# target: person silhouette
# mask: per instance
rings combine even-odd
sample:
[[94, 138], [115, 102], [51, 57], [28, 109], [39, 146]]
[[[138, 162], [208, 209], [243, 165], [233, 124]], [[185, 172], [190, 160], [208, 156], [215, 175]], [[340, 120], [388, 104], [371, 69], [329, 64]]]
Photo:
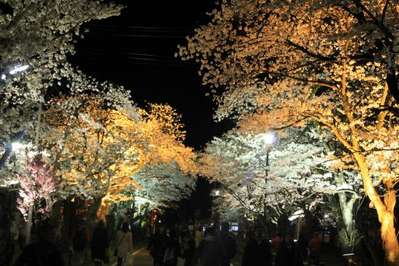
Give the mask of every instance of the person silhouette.
[[52, 226], [48, 220], [44, 220], [40, 225], [38, 229], [38, 240], [32, 243], [25, 246], [15, 265], [18, 266], [63, 266], [64, 264], [61, 253], [53, 242], [54, 238], [54, 231]]

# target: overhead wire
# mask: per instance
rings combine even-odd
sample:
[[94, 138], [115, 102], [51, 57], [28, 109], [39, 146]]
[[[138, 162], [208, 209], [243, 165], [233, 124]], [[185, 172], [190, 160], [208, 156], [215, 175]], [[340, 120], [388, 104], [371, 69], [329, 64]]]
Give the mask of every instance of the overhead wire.
[[[109, 31], [112, 37], [116, 37], [149, 39], [163, 39], [167, 41], [170, 39], [183, 39], [187, 34], [190, 28], [184, 27], [162, 26], [146, 26], [136, 25], [130, 26], [104, 25], [96, 24], [91, 26], [91, 34], [98, 35], [108, 34], [104, 31]], [[117, 55], [124, 56], [131, 64], [144, 65], [165, 65], [177, 67], [183, 67], [188, 64], [185, 62], [179, 61], [172, 56], [166, 56], [158, 54], [142, 52], [134, 52], [126, 48], [116, 50]], [[89, 46], [82, 49], [84, 51], [90, 56], [102, 56], [107, 55], [107, 47], [99, 48]]]

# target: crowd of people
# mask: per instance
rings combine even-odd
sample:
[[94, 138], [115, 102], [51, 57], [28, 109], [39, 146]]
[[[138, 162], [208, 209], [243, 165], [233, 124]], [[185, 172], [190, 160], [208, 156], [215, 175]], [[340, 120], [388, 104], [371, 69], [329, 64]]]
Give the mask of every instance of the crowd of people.
[[298, 240], [294, 240], [291, 236], [283, 237], [278, 234], [274, 235], [271, 240], [267, 239], [261, 231], [251, 232], [247, 234], [247, 241], [243, 253], [241, 266], [303, 266], [305, 261], [310, 265], [319, 265], [320, 263], [321, 237], [319, 233], [315, 233], [311, 239], [307, 241], [301, 236]]
[[231, 259], [236, 255], [237, 246], [235, 237], [229, 232], [228, 224], [223, 224], [218, 231], [215, 227], [208, 227], [204, 233], [201, 227], [194, 230], [194, 228], [183, 230], [178, 237], [175, 230], [161, 228], [157, 228], [150, 240], [148, 246], [148, 250], [153, 258], [154, 266], [176, 266], [180, 256], [184, 261], [184, 266], [230, 266]]
[[[270, 239], [260, 230], [251, 231], [247, 232], [243, 238], [239, 238], [229, 231], [228, 225], [224, 224], [220, 228], [212, 227], [207, 227], [203, 233], [202, 228], [184, 230], [178, 235], [175, 230], [162, 228], [157, 228], [155, 233], [151, 237], [149, 242], [148, 249], [153, 259], [154, 266], [177, 266], [179, 258], [184, 261], [184, 266], [230, 266], [234, 259], [234, 265], [249, 266], [303, 266], [306, 260], [307, 265], [319, 265], [322, 240], [320, 233], [314, 233], [312, 237], [306, 241], [304, 236], [296, 240], [289, 236], [283, 237], [277, 233]], [[242, 248], [240, 259], [236, 255], [241, 246]]]
[[[278, 234], [273, 235], [270, 240], [261, 229], [249, 231], [239, 237], [230, 231], [227, 223], [220, 226], [207, 227], [204, 231], [202, 227], [175, 230], [170, 228], [157, 227], [148, 242], [148, 250], [153, 259], [154, 266], [211, 266], [231, 266], [231, 264], [245, 266], [303, 266], [305, 261], [310, 265], [319, 265], [320, 250], [322, 242], [320, 234], [316, 233], [307, 240], [301, 236], [297, 241], [288, 235], [284, 237]], [[25, 247], [16, 263], [17, 266], [43, 265], [87, 265], [88, 260], [93, 265], [108, 265], [111, 256], [115, 258], [116, 265], [121, 266], [133, 265], [128, 260], [133, 250], [133, 239], [129, 224], [124, 222], [120, 227], [111, 244], [110, 235], [103, 221], [99, 221], [95, 227], [89, 242], [84, 228], [78, 228], [72, 242], [72, 252], [75, 258], [73, 261], [54, 244], [54, 233], [50, 225], [44, 223], [39, 229], [38, 238], [29, 245]], [[112, 249], [113, 255], [108, 253]]]
[[[128, 265], [127, 260], [133, 249], [133, 239], [129, 224], [125, 222], [120, 226], [111, 246], [111, 236], [110, 235], [103, 221], [99, 221], [96, 225], [90, 237], [84, 227], [78, 228], [72, 239], [72, 242], [67, 252], [60, 246], [55, 244], [55, 238], [56, 234], [51, 224], [43, 223], [38, 230], [37, 239], [34, 239], [29, 245], [25, 246], [15, 264], [17, 266], [56, 266], [72, 265], [76, 266], [81, 265], [106, 265], [112, 261], [111, 257], [115, 256], [116, 266], [123, 266]], [[114, 254], [109, 255], [110, 251]]]

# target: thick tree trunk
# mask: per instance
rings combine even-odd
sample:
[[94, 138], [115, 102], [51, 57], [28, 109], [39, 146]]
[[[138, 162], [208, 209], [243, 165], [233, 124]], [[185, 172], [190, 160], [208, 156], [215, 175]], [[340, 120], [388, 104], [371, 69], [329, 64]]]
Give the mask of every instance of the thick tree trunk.
[[341, 230], [340, 239], [339, 237], [340, 242], [343, 252], [354, 252], [358, 238], [358, 234], [356, 229], [355, 222], [353, 214], [353, 210], [354, 204], [356, 200], [356, 195], [351, 195], [349, 199], [347, 195], [343, 192], [338, 194], [342, 218], [344, 226]]
[[396, 193], [393, 186], [392, 180], [388, 179], [383, 182], [387, 191], [384, 196], [384, 200], [382, 200], [380, 195], [376, 191], [368, 171], [367, 163], [365, 157], [359, 153], [355, 153], [354, 156], [359, 167], [363, 182], [364, 190], [377, 212], [378, 218], [381, 225], [380, 229], [385, 255], [388, 265], [395, 266], [399, 266], [399, 243], [397, 238], [394, 217], [394, 210], [396, 203]]
[[387, 213], [382, 214], [381, 223], [381, 238], [382, 240], [386, 258], [389, 264], [390, 265], [394, 266], [392, 265], [398, 266], [399, 264], [399, 244], [397, 239], [395, 226], [394, 223], [394, 215], [391, 213], [385, 212]]
[[28, 245], [30, 243], [31, 239], [31, 233], [33, 221], [33, 206], [30, 206], [28, 212], [28, 216], [25, 227], [25, 244]]

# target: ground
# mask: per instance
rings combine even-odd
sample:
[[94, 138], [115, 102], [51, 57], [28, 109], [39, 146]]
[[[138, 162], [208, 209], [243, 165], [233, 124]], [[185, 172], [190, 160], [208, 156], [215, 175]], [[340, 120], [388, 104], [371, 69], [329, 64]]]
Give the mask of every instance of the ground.
[[[136, 266], [152, 266], [152, 260], [148, 252], [145, 248], [141, 248], [133, 252], [132, 256], [133, 258], [133, 262], [131, 262], [131, 265]], [[327, 266], [342, 266], [344, 262], [340, 259], [339, 254], [337, 254], [331, 249], [324, 249], [323, 252], [322, 260], [324, 264], [322, 265]], [[239, 266], [239, 263], [235, 262], [234, 261], [234, 266]], [[179, 266], [183, 266], [182, 261], [177, 265]], [[112, 266], [116, 266], [115, 262]]]

